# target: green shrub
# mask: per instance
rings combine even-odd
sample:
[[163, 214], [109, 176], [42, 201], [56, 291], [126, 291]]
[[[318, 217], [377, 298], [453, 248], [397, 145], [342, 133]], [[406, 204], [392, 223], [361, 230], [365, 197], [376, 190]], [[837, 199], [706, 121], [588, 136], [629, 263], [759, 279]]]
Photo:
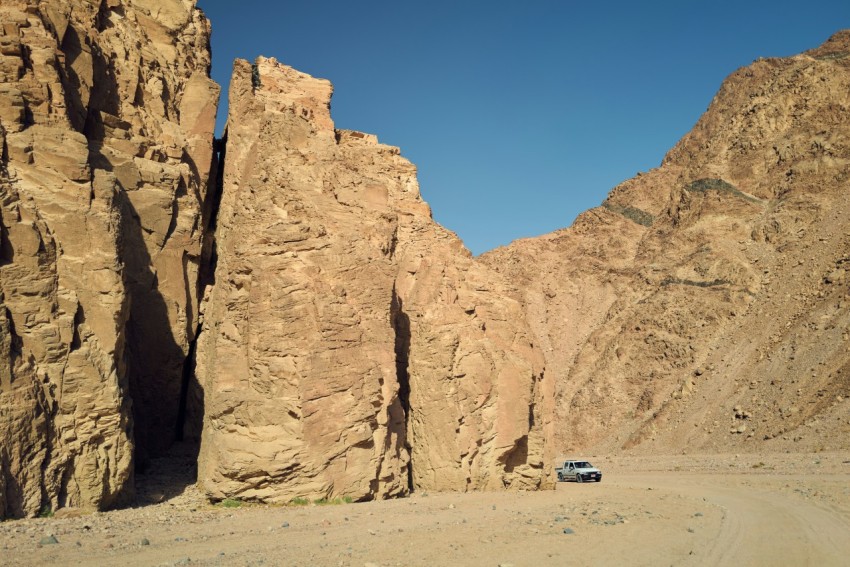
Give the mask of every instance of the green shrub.
[[615, 213], [619, 214], [636, 223], [643, 226], [648, 227], [652, 226], [654, 220], [654, 216], [640, 209], [634, 207], [618, 205], [606, 201], [602, 203], [602, 207], [607, 209]]
[[336, 505], [352, 503], [353, 502], [353, 498], [349, 496], [344, 496], [342, 497], [338, 497], [331, 499], [325, 498], [321, 498], [313, 501], [314, 505]]
[[730, 192], [738, 191], [735, 187], [722, 179], [704, 178], [692, 182], [687, 187], [688, 191], [705, 192], [711, 190]]
[[226, 498], [218, 503], [218, 505], [224, 508], [237, 508], [242, 506], [242, 502], [239, 500], [231, 498]]
[[309, 504], [311, 502], [306, 498], [298, 497], [291, 499], [290, 504], [297, 506], [304, 506]]
[[732, 195], [754, 203], [761, 203], [759, 199], [745, 194], [729, 183], [721, 179], [704, 178], [694, 181], [685, 187], [687, 190], [693, 192], [700, 192], [704, 193], [711, 190], [727, 193]]
[[55, 515], [50, 504], [44, 504], [40, 510], [38, 516], [40, 518], [51, 518]]
[[850, 51], [843, 51], [841, 52], [835, 52], [822, 55], [815, 58], [816, 60], [823, 61], [827, 61], [838, 60], [843, 59], [850, 56]]

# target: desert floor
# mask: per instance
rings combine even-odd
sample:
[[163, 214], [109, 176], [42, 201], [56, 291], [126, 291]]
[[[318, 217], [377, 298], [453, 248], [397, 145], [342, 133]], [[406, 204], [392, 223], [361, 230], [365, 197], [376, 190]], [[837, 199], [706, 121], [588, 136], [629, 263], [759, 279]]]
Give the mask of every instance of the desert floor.
[[151, 503], [143, 507], [75, 517], [57, 517], [10, 521], [0, 524], [0, 565], [311, 565], [374, 566], [413, 565], [528, 566], [551, 565], [850, 565], [850, 453], [821, 453], [815, 454], [670, 456], [660, 457], [598, 457], [589, 459], [605, 474], [602, 483], [559, 483], [553, 492], [418, 493], [405, 499], [364, 503], [275, 507], [244, 505], [234, 508], [206, 504], [192, 485], [173, 490], [148, 478], [139, 495]]

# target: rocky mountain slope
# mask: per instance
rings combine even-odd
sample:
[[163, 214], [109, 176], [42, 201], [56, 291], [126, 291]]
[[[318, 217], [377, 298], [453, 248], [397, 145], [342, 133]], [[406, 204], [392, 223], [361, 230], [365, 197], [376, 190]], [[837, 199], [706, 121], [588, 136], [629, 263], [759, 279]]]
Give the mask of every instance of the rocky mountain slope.
[[794, 57], [760, 60], [731, 74], [693, 130], [670, 151], [660, 167], [615, 187], [602, 206], [582, 214], [572, 227], [488, 253], [481, 259], [523, 289], [527, 318], [545, 355], [547, 379], [553, 378], [555, 448], [560, 452], [633, 449], [646, 452], [733, 450], [782, 450], [795, 443], [807, 450], [850, 446], [850, 335], [850, 300], [846, 275], [850, 253], [850, 32], [840, 32], [819, 48]]

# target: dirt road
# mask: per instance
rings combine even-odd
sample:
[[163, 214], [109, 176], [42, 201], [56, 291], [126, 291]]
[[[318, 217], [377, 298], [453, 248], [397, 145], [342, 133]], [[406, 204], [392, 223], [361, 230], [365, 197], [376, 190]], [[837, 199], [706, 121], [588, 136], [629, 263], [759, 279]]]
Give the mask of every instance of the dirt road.
[[[48, 518], [0, 523], [0, 565], [341, 565], [345, 566], [396, 565], [515, 565], [850, 565], [850, 455], [833, 455], [673, 457], [594, 459], [606, 475], [602, 483], [561, 483], [554, 492], [525, 493], [419, 494], [405, 499], [369, 503], [288, 507], [243, 506], [236, 508], [205, 505], [192, 487], [162, 503], [142, 508], [71, 518]], [[52, 534], [59, 543], [40, 542]]]
[[671, 492], [682, 498], [702, 501], [721, 511], [720, 529], [708, 530], [695, 540], [694, 554], [680, 564], [709, 565], [850, 565], [850, 497], [847, 493], [850, 479], [847, 475], [833, 475], [814, 478], [805, 476], [783, 476], [735, 477], [731, 475], [682, 474], [671, 480], [669, 474], [650, 475], [631, 475], [618, 480], [619, 486], [648, 487]]

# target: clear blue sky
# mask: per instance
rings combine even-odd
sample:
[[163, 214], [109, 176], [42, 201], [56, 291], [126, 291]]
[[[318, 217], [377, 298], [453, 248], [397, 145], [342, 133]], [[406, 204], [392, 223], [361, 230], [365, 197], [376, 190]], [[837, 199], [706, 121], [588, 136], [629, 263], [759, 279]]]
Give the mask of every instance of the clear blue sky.
[[[817, 46], [839, 29], [850, 27], [850, 0], [768, 1], [627, 1], [483, 0], [373, 1], [331, 0], [267, 1], [199, 0], [198, 4], [212, 21], [213, 78], [226, 88], [234, 58], [273, 57], [304, 72], [331, 80], [336, 87], [331, 110], [337, 127], [376, 133], [382, 142], [401, 147], [402, 154], [418, 166], [421, 190], [439, 223], [456, 232], [475, 255], [518, 238], [537, 235], [570, 225], [578, 213], [601, 203], [610, 189], [620, 182], [660, 164], [665, 152], [696, 123], [726, 75], [759, 57], [788, 56]], [[224, 123], [227, 103], [224, 98], [219, 113], [219, 130]]]

